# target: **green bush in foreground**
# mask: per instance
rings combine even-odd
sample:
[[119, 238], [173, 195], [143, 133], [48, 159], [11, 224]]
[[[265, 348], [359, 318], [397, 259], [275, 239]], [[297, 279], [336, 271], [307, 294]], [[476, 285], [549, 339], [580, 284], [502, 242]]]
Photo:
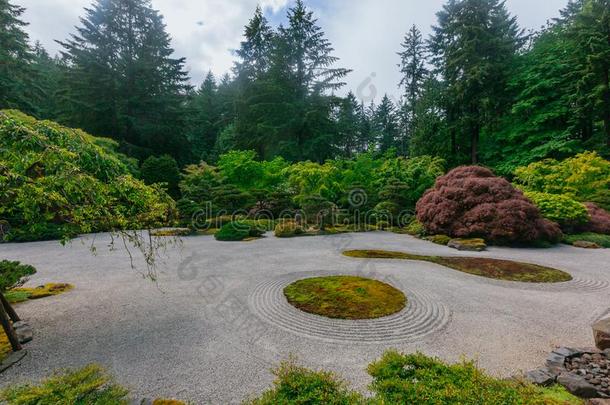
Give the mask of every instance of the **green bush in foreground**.
[[128, 404], [128, 391], [122, 387], [114, 383], [113, 379], [98, 366], [90, 365], [80, 370], [68, 371], [64, 374], [57, 374], [47, 379], [37, 386], [28, 384], [9, 387], [0, 393], [0, 399], [11, 405], [73, 405], [77, 404], [88, 405], [115, 405]]
[[338, 405], [361, 404], [366, 403], [359, 393], [349, 391], [345, 383], [337, 378], [334, 374], [322, 371], [317, 372], [295, 365], [294, 361], [288, 361], [281, 364], [274, 372], [276, 378], [273, 389], [267, 391], [259, 398], [246, 403], [253, 405], [299, 404], [320, 404]]
[[354, 391], [348, 390], [343, 382], [330, 373], [321, 371], [316, 372], [297, 366], [292, 362], [283, 363], [275, 372], [277, 378], [274, 387], [249, 403], [253, 405], [292, 404], [352, 404], [356, 405], [411, 404], [447, 405], [445, 404], [516, 405], [527, 404], [538, 405], [583, 404], [581, 400], [568, 393], [562, 387], [540, 388], [520, 381], [495, 379], [486, 375], [470, 362], [448, 365], [440, 361], [421, 354], [402, 354], [391, 350], [368, 367], [368, 372], [374, 378], [370, 388], [374, 396], [366, 398]]
[[241, 241], [247, 238], [254, 237], [258, 237], [262, 235], [263, 231], [259, 225], [251, 221], [236, 221], [225, 224], [214, 236], [218, 241]]
[[601, 234], [595, 233], [583, 233], [580, 234], [565, 235], [563, 241], [564, 243], [572, 245], [574, 243], [578, 241], [583, 241], [596, 243], [598, 245], [605, 248], [610, 248], [610, 235]]
[[32, 266], [28, 265], [24, 265], [16, 261], [10, 261], [4, 260], [0, 262], [0, 293], [19, 286], [23, 284], [27, 279], [27, 277], [36, 273], [36, 269]]

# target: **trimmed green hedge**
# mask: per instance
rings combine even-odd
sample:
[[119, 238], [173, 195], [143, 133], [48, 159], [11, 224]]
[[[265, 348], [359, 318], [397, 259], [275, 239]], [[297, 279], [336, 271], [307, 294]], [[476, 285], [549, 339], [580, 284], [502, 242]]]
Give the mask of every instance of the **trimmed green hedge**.
[[264, 232], [262, 228], [259, 225], [252, 221], [234, 221], [226, 224], [214, 235], [217, 240], [222, 241], [241, 241], [248, 238], [261, 236]]

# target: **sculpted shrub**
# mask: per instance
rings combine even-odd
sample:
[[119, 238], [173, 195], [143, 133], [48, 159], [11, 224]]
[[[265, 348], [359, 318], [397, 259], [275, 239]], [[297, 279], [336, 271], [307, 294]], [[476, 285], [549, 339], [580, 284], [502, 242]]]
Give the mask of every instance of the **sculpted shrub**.
[[525, 194], [540, 210], [543, 217], [558, 223], [564, 229], [573, 229], [573, 227], [589, 222], [589, 214], [586, 206], [565, 195], [554, 194], [535, 192], [525, 192]]
[[458, 167], [437, 180], [434, 188], [426, 192], [416, 206], [417, 218], [423, 225], [428, 234], [443, 234], [453, 237], [462, 238], [479, 237], [496, 244], [525, 243], [543, 240], [554, 242], [559, 241], [562, 235], [558, 225], [542, 217], [538, 208], [506, 180], [496, 176], [488, 169], [476, 166]]

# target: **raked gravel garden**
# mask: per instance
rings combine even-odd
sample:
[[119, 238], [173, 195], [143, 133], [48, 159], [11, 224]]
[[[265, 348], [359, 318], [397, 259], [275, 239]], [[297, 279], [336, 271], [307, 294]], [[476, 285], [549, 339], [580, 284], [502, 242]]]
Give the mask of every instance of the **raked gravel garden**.
[[[38, 271], [28, 282], [28, 287], [54, 282], [70, 283], [74, 288], [64, 294], [18, 304], [19, 314], [34, 328], [34, 340], [26, 345], [28, 356], [2, 374], [1, 385], [40, 379], [58, 369], [94, 363], [102, 365], [137, 397], [171, 397], [203, 403], [238, 403], [267, 389], [275, 378], [269, 371], [281, 361], [294, 355], [303, 366], [333, 371], [363, 392], [371, 381], [365, 367], [389, 349], [422, 353], [450, 362], [471, 359], [493, 376], [510, 377], [542, 366], [550, 352], [558, 346], [589, 347], [593, 345], [591, 324], [610, 315], [610, 250], [588, 250], [562, 245], [546, 249], [490, 247], [484, 252], [462, 252], [409, 236], [384, 232], [367, 232], [285, 239], [268, 234], [264, 238], [238, 243], [219, 242], [211, 236], [183, 237], [180, 243], [169, 246], [158, 266], [156, 282], [131, 268], [127, 252], [119, 247], [112, 251], [102, 248], [111, 240], [107, 234], [81, 237], [64, 246], [55, 241], [0, 245], [0, 256], [32, 264]], [[362, 320], [334, 319], [299, 310], [287, 301], [284, 289], [292, 283], [308, 278], [346, 275], [378, 280], [403, 293], [407, 303], [397, 312], [383, 317]], [[371, 259], [344, 256], [345, 250], [378, 249], [427, 256], [475, 257], [512, 260], [554, 268], [570, 274], [573, 280], [553, 283], [530, 283], [498, 280], [465, 273], [432, 262], [409, 260]], [[94, 237], [97, 250], [94, 255], [90, 248]], [[136, 268], [145, 268], [136, 254]]]

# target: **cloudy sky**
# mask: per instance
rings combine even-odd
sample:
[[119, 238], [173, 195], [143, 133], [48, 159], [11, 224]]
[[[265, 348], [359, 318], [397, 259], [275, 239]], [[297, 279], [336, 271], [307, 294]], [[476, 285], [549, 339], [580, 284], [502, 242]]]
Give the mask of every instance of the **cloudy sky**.
[[[404, 34], [412, 24], [417, 24], [426, 35], [430, 32], [430, 26], [435, 23], [435, 15], [445, 0], [305, 0], [306, 4], [314, 10], [322, 26], [335, 48], [335, 55], [341, 58], [340, 65], [354, 70], [347, 79], [348, 88], [352, 89], [362, 98], [369, 99], [374, 96], [378, 99], [385, 93], [395, 97], [399, 94], [397, 87], [399, 80], [397, 52]], [[210, 69], [218, 76], [230, 70], [233, 58], [232, 52], [239, 44], [243, 30], [258, 2], [263, 6], [270, 21], [275, 24], [283, 23], [286, 10], [294, 0], [152, 0], [153, 6], [164, 15], [177, 55], [187, 57], [188, 68], [194, 84], [198, 84], [206, 72]], [[78, 23], [84, 7], [88, 6], [93, 0], [12, 0], [27, 9], [24, 19], [30, 23], [28, 30], [32, 40], [39, 40], [52, 54], [58, 51], [58, 45], [53, 41], [65, 39]], [[567, 4], [567, 0], [507, 0], [507, 7], [518, 19], [523, 28], [540, 28], [547, 20], [558, 16], [558, 11]]]

